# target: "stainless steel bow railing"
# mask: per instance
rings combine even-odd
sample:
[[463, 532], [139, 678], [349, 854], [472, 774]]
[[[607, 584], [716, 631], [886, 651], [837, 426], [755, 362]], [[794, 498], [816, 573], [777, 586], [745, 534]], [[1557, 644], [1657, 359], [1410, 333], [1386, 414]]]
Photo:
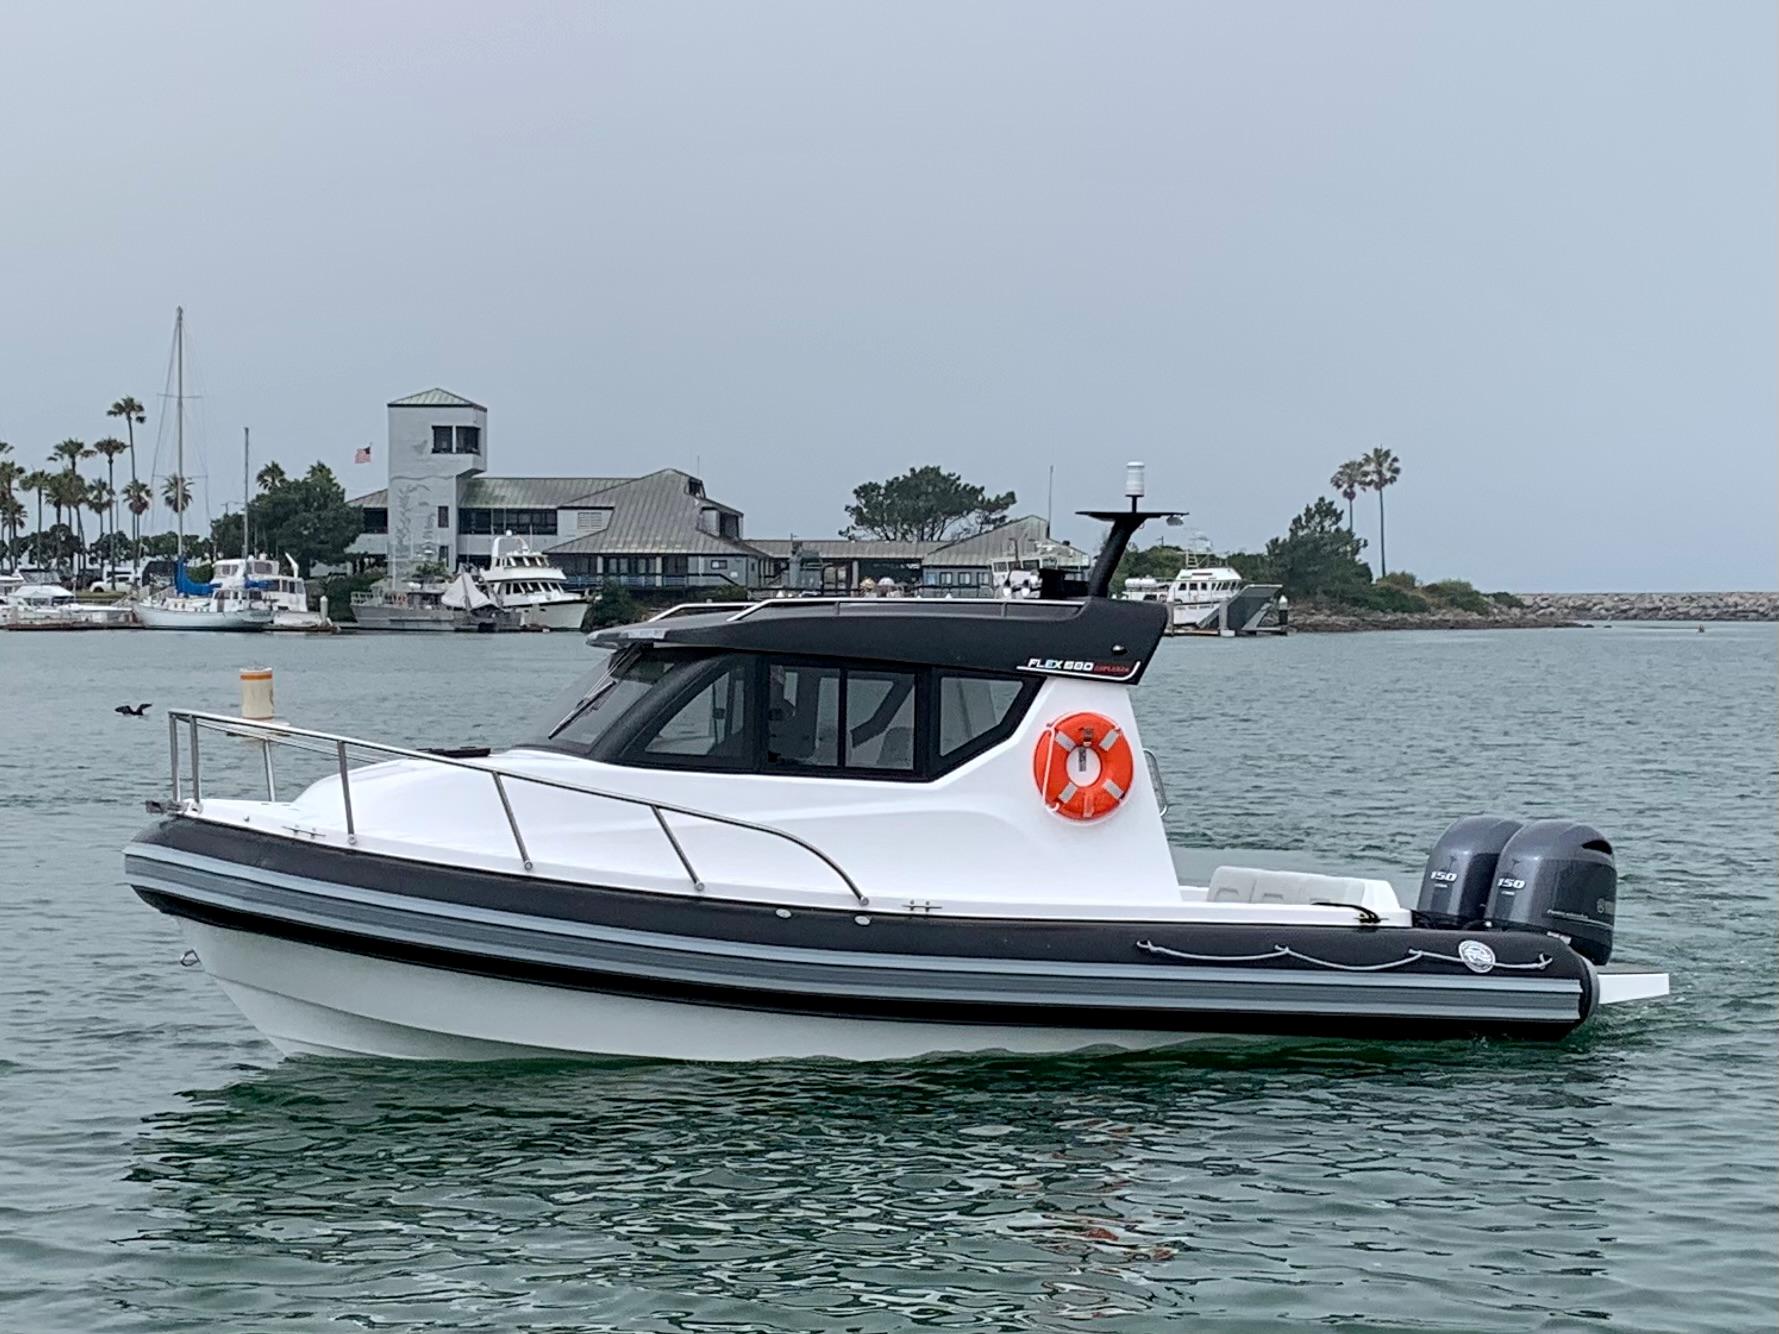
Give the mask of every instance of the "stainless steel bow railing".
[[[261, 743], [268, 802], [278, 800], [273, 750], [279, 746], [314, 754], [331, 755], [337, 764], [348, 844], [357, 844], [358, 829], [351, 797], [350, 758], [354, 752], [418, 761], [487, 776], [491, 780], [524, 871], [535, 869], [508, 791], [508, 782], [524, 783], [648, 809], [696, 891], [703, 892], [706, 885], [665, 817], [677, 815], [750, 831], [782, 840], [811, 855], [833, 872], [861, 906], [870, 902], [850, 876], [832, 857], [802, 838], [781, 829], [715, 813], [546, 778], [485, 761], [477, 762], [273, 722], [194, 710], [169, 709], [171, 804], [150, 803], [151, 810], [167, 813], [200, 813], [203, 801], [201, 735], [207, 731]], [[189, 753], [189, 802], [182, 779], [182, 730], [186, 736], [185, 750]]]

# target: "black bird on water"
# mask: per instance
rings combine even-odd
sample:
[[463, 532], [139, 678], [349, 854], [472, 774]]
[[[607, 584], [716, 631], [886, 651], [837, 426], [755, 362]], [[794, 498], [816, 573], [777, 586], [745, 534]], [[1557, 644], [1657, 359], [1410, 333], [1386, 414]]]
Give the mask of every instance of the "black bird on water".
[[133, 706], [126, 704], [115, 707], [114, 712], [123, 715], [134, 717], [143, 717], [151, 706], [150, 702]]

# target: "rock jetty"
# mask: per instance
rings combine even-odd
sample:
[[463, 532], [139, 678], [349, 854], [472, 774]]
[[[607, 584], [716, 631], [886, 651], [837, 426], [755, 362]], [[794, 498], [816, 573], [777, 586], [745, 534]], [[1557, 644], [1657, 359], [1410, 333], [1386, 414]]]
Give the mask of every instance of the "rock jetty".
[[1526, 613], [1583, 621], [1667, 621], [1690, 622], [1731, 621], [1779, 621], [1779, 592], [1763, 591], [1734, 592], [1652, 593], [1517, 593]]

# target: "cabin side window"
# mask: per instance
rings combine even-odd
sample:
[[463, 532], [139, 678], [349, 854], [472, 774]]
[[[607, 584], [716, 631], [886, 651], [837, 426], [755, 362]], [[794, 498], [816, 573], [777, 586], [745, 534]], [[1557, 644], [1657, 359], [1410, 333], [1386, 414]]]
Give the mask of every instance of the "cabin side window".
[[916, 766], [916, 673], [907, 671], [772, 662], [768, 669], [766, 762], [770, 768], [849, 770], [864, 776], [881, 773], [912, 774]]
[[1000, 742], [1013, 732], [1036, 690], [1036, 681], [939, 671], [935, 690], [938, 710], [937, 749], [941, 771], [952, 768]]
[[753, 760], [750, 721], [751, 669], [746, 657], [721, 659], [692, 685], [690, 693], [633, 743], [639, 754], [651, 762], [707, 769], [736, 769], [750, 767]]

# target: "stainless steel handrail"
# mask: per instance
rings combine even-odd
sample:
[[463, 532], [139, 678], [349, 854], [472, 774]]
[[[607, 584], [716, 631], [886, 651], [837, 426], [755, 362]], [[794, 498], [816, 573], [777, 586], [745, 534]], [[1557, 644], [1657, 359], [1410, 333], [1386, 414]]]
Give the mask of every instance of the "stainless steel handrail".
[[1171, 803], [1158, 759], [1154, 751], [1146, 747], [1143, 750], [1150, 779], [1158, 800], [1158, 814], [1164, 816], [1168, 813]]
[[785, 841], [811, 855], [833, 872], [862, 906], [870, 902], [850, 876], [833, 858], [811, 843], [784, 830], [733, 817], [631, 795], [567, 783], [484, 762], [473, 762], [321, 731], [201, 711], [168, 709], [171, 750], [172, 810], [185, 806], [180, 776], [179, 724], [183, 721], [189, 728], [192, 809], [200, 810], [203, 798], [199, 762], [199, 734], [201, 728], [261, 742], [265, 747], [265, 770], [270, 801], [276, 798], [270, 747], [279, 743], [312, 753], [329, 754], [337, 760], [349, 844], [356, 845], [358, 830], [351, 802], [348, 753], [353, 749], [489, 775], [492, 780], [523, 868], [530, 872], [534, 866], [505, 786], [508, 779], [649, 809], [696, 891], [703, 892], [705, 883], [664, 816], [673, 814], [759, 833]]

